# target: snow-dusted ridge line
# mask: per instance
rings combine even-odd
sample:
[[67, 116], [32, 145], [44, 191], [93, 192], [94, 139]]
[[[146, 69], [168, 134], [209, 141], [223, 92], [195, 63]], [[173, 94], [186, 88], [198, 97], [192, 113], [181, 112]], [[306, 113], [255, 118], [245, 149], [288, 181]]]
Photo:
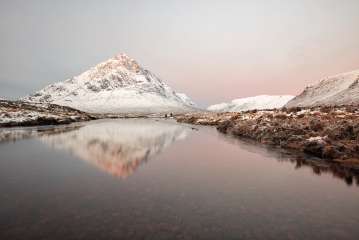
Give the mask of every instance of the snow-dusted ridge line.
[[142, 67], [133, 59], [124, 54], [119, 54], [106, 61], [98, 64], [87, 71], [77, 76], [58, 83], [52, 84], [33, 94], [22, 99], [22, 100], [32, 102], [44, 102], [67, 106], [87, 112], [94, 113], [108, 113], [112, 114], [137, 112], [146, 113], [171, 112], [183, 112], [191, 110], [195, 105], [185, 94], [177, 93], [152, 73]]
[[245, 98], [235, 99], [228, 103], [222, 103], [209, 106], [207, 110], [211, 111], [220, 112], [238, 112], [252, 110], [274, 109], [283, 107], [287, 102], [294, 98], [294, 96], [288, 95], [275, 96], [265, 95], [261, 95], [252, 97]]
[[350, 72], [339, 74], [321, 79], [318, 83], [306, 87], [303, 92], [296, 97], [287, 104], [286, 107], [310, 107], [317, 106], [334, 105], [332, 106], [340, 105], [344, 105], [359, 104], [359, 70], [355, 70]]

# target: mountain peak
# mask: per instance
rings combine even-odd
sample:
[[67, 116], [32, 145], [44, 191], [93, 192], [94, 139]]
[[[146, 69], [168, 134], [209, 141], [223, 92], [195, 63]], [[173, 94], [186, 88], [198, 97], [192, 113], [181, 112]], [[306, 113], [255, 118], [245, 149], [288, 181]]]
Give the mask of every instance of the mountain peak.
[[132, 67], [135, 66], [139, 68], [140, 67], [138, 63], [133, 59], [128, 56], [127, 54], [121, 53], [116, 55], [112, 58], [114, 61], [118, 61], [118, 63], [122, 64], [124, 66], [128, 66]]
[[99, 73], [103, 73], [101, 74], [107, 73], [113, 71], [120, 71], [124, 69], [124, 68], [129, 71], [134, 73], [138, 73], [142, 70], [143, 70], [138, 63], [127, 55], [123, 53], [120, 53], [109, 59], [96, 65], [95, 70]]
[[117, 60], [126, 61], [132, 61], [134, 60], [127, 55], [128, 54], [123, 53], [120, 53], [116, 54], [113, 58]]
[[33, 102], [47, 102], [67, 106], [87, 112], [96, 113], [122, 113], [135, 112], [148, 113], [186, 111], [193, 108], [193, 104], [188, 97], [183, 94], [179, 94], [174, 91], [166, 84], [149, 71], [141, 67], [136, 61], [125, 54], [121, 53], [105, 61], [100, 63], [83, 73], [67, 80], [50, 85], [32, 95], [26, 97], [22, 100]]

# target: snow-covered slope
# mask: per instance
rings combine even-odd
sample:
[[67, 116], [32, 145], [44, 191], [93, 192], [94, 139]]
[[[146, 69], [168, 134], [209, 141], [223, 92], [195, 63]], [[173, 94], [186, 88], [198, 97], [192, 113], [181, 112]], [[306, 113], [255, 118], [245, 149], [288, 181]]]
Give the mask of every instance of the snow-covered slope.
[[308, 86], [303, 92], [288, 103], [285, 107], [306, 107], [328, 105], [359, 104], [359, 70], [341, 74], [323, 79], [317, 84], [312, 86]]
[[251, 97], [232, 100], [231, 102], [227, 103], [222, 103], [214, 105], [208, 107], [207, 110], [211, 111], [222, 112], [238, 112], [251, 110], [255, 110], [270, 109], [279, 108], [283, 107], [286, 103], [294, 97], [289, 95], [279, 96], [260, 95], [260, 96]]
[[193, 107], [193, 103], [185, 94], [178, 94], [162, 81], [149, 71], [144, 69], [134, 60], [124, 54], [120, 54], [99, 64], [80, 75], [64, 81], [50, 85], [30, 96], [25, 97], [23, 100], [33, 102], [47, 102], [67, 106], [91, 113], [113, 113], [136, 112], [146, 113], [169, 112], [177, 112], [186, 111]]

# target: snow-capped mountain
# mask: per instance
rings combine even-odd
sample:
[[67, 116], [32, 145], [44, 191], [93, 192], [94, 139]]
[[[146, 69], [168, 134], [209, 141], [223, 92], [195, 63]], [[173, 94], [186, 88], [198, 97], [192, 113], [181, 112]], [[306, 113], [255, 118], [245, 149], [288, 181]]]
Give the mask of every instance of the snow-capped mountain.
[[307, 107], [329, 105], [359, 104], [359, 70], [345, 73], [322, 79], [318, 84], [312, 86], [308, 86], [302, 93], [289, 102], [287, 103], [286, 107]]
[[22, 100], [33, 102], [44, 102], [67, 106], [90, 113], [114, 113], [135, 112], [146, 113], [169, 112], [177, 112], [186, 111], [192, 108], [194, 104], [185, 94], [176, 93], [171, 88], [149, 71], [143, 68], [134, 60], [124, 54], [119, 54], [112, 58], [99, 64], [80, 75], [67, 80], [50, 85], [32, 95], [26, 97]]
[[207, 110], [211, 111], [220, 112], [238, 112], [252, 110], [274, 109], [283, 107], [290, 100], [295, 97], [289, 95], [277, 96], [261, 95], [259, 96], [236, 99], [228, 103], [222, 103], [214, 105], [208, 107]]

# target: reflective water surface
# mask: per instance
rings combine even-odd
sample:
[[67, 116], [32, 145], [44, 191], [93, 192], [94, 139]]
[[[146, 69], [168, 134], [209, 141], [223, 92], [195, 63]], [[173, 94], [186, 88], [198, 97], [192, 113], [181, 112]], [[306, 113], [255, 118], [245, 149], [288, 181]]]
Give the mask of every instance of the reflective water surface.
[[181, 125], [169, 120], [134, 119], [130, 120], [105, 120], [59, 127], [0, 129], [0, 239], [359, 239], [359, 175], [357, 171], [309, 159], [302, 159], [219, 134], [214, 128]]

